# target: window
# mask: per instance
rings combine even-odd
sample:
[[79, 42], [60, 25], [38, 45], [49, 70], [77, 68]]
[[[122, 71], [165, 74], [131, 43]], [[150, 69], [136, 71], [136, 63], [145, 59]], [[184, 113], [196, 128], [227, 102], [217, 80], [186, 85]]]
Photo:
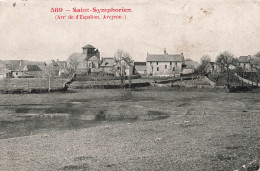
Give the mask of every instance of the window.
[[172, 65], [172, 62], [170, 62], [170, 65]]
[[158, 61], [157, 64], [158, 66]]
[[18, 72], [16, 72], [16, 75], [18, 75]]
[[157, 71], [159, 71], [159, 67], [157, 67]]
[[165, 69], [167, 69], [167, 65], [165, 65]]
[[152, 65], [152, 62], [150, 62], [150, 65]]
[[88, 54], [93, 54], [94, 53], [94, 49], [90, 48], [88, 49], [87, 50]]

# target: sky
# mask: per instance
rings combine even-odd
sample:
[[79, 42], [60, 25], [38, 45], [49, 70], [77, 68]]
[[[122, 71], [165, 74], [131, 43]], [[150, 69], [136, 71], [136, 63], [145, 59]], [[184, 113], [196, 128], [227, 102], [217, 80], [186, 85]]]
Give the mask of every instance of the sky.
[[[260, 0], [214, 0], [116, 0], [118, 1], [110, 0], [39, 0], [0, 0], [0, 60], [17, 59], [40, 61], [45, 61], [53, 59], [66, 60], [73, 53], [77, 52], [81, 53], [83, 45], [90, 44], [99, 49], [102, 57], [113, 57], [117, 49], [122, 49], [130, 54], [135, 61], [145, 61], [147, 53], [154, 54], [162, 54], [165, 47], [169, 54], [176, 54], [183, 53], [185, 58], [190, 58], [197, 61], [204, 55], [208, 55], [214, 60], [218, 54], [224, 51], [228, 51], [236, 56], [249, 55], [253, 55], [260, 50]], [[52, 13], [50, 9], [56, 7], [71, 10], [74, 8], [122, 8], [122, 7], [131, 9], [132, 13], [109, 13], [97, 14], [101, 17], [104, 15], [126, 15], [126, 19], [122, 20], [55, 20], [55, 15], [98, 15], [95, 13], [76, 13], [63, 11], [62, 13]], [[13, 6], [14, 1], [17, 4]]]

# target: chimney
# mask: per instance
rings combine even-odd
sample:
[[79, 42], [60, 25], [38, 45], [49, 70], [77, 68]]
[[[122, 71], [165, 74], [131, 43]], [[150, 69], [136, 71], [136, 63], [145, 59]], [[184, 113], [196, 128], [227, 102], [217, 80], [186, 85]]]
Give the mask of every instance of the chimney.
[[164, 48], [164, 54], [166, 54], [166, 48]]
[[149, 54], [147, 51], [147, 56], [148, 58]]

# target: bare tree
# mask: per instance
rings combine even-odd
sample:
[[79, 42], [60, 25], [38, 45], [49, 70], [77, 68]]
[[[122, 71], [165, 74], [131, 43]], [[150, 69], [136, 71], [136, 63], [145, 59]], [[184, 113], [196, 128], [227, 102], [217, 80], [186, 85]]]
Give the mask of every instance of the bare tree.
[[[117, 72], [119, 76], [121, 81], [122, 87], [126, 88], [125, 87], [125, 80], [127, 65], [129, 65], [131, 62], [131, 58], [129, 54], [130, 53], [124, 52], [122, 49], [118, 49], [115, 54], [114, 57], [116, 65], [115, 70], [116, 74]], [[129, 87], [130, 87], [131, 81], [130, 79], [131, 75], [131, 68], [129, 68], [129, 75], [128, 79], [129, 83]]]
[[217, 65], [219, 65], [221, 69], [221, 72], [227, 72], [227, 87], [230, 88], [230, 82], [229, 84], [230, 78], [230, 71], [229, 67], [233, 64], [234, 64], [234, 55], [226, 51], [217, 56], [217, 60], [216, 61]]
[[219, 67], [220, 65], [221, 71], [222, 72], [229, 72], [229, 69], [230, 65], [234, 63], [234, 55], [230, 53], [227, 51], [224, 52], [217, 56], [216, 62]]
[[254, 55], [255, 58], [259, 58], [260, 60], [260, 51], [258, 52]]
[[69, 58], [68, 65], [67, 63], [66, 69], [71, 80], [73, 78], [76, 72], [79, 65], [79, 63], [77, 59], [78, 58], [71, 58], [70, 60]]
[[210, 64], [211, 60], [210, 56], [206, 55], [205, 55], [201, 57], [200, 62], [201, 62], [197, 69], [198, 73], [205, 74], [209, 73], [208, 72], [208, 67]]
[[48, 78], [48, 90], [50, 93], [51, 87], [51, 78], [56, 74], [55, 69], [55, 65], [54, 67], [53, 63], [52, 63], [48, 65], [45, 65], [46, 69], [45, 72], [45, 74]]

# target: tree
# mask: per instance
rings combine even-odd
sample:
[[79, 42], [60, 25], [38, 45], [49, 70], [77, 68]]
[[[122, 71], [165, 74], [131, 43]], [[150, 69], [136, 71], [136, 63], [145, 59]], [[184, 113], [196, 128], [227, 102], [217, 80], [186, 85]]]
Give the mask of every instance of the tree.
[[55, 74], [55, 67], [52, 62], [51, 64], [47, 65], [44, 66], [46, 67], [45, 74], [48, 78], [48, 90], [50, 93], [51, 87], [51, 79]]
[[203, 56], [202, 56], [200, 60], [200, 64], [197, 69], [197, 72], [201, 74], [205, 74], [204, 75], [208, 73], [208, 68], [210, 64], [211, 60], [210, 56], [206, 55], [205, 55]]
[[70, 78], [72, 79], [74, 76], [79, 65], [79, 63], [77, 59], [78, 58], [70, 58], [66, 67], [66, 69]]
[[224, 52], [217, 56], [216, 63], [220, 68], [221, 70], [221, 72], [229, 72], [229, 68], [231, 64], [234, 64], [234, 55], [230, 53], [227, 51]]
[[219, 65], [221, 69], [221, 72], [227, 72], [227, 86], [229, 89], [230, 85], [229, 83], [230, 79], [229, 77], [230, 73], [230, 68], [229, 70], [230, 65], [234, 64], [234, 55], [230, 53], [227, 51], [224, 52], [217, 56], [217, 60], [216, 61], [217, 65]]
[[259, 58], [260, 60], [260, 51], [258, 52], [254, 55], [255, 58]]
[[[114, 57], [116, 65], [115, 69], [115, 73], [119, 73], [118, 74], [120, 78], [122, 87], [126, 88], [125, 87], [125, 80], [127, 65], [129, 65], [131, 62], [131, 58], [129, 54], [130, 53], [125, 52], [121, 49], [118, 49], [115, 54]], [[129, 80], [128, 80], [129, 82], [129, 88], [131, 83], [130, 76], [131, 78], [131, 71], [129, 73], [129, 78], [128, 76]], [[128, 69], [131, 70], [130, 68]]]

